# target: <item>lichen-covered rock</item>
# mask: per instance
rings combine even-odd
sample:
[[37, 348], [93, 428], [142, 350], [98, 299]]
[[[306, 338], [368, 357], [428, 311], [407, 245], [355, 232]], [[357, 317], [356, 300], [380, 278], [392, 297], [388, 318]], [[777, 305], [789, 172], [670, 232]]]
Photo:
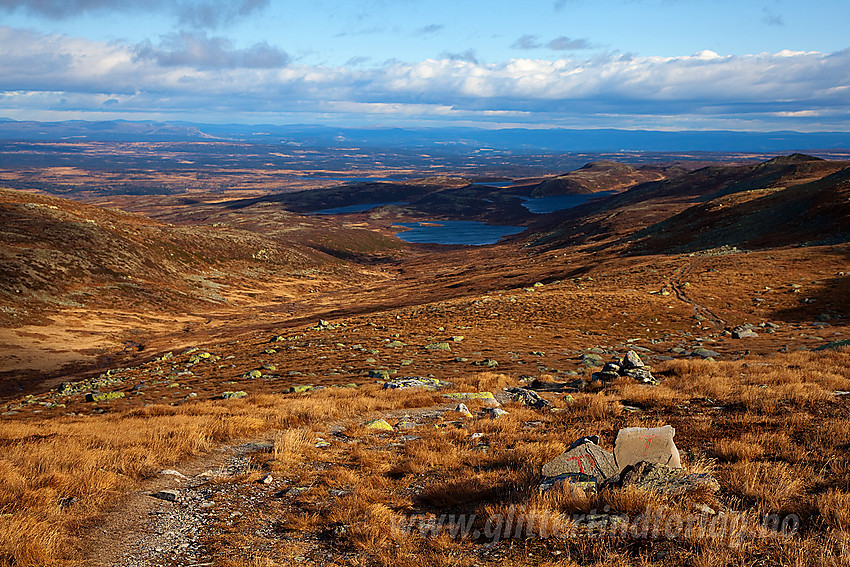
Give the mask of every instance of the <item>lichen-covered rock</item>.
[[447, 342], [436, 342], [425, 345], [424, 349], [434, 350], [438, 350], [451, 351], [451, 345]]
[[325, 387], [321, 386], [315, 386], [311, 384], [307, 385], [298, 385], [290, 387], [288, 391], [290, 393], [304, 393], [322, 389]]
[[386, 431], [394, 431], [393, 427], [387, 422], [383, 419], [374, 419], [365, 423], [365, 426], [371, 429]]
[[247, 397], [247, 393], [244, 391], [226, 391], [222, 393], [222, 398], [227, 399], [235, 399]]
[[369, 378], [377, 379], [386, 381], [390, 379], [389, 371], [385, 370], [377, 369], [369, 370], [368, 375]]
[[386, 382], [383, 386], [383, 389], [396, 389], [419, 388], [430, 390], [437, 390], [444, 387], [451, 386], [451, 383], [434, 378], [410, 376]]
[[622, 367], [627, 370], [630, 369], [634, 369], [643, 367], [645, 365], [638, 354], [633, 350], [629, 350], [626, 354], [622, 361]]
[[579, 473], [566, 473], [546, 478], [539, 484], [539, 491], [547, 491], [560, 484], [566, 483], [586, 491], [595, 490], [597, 486], [596, 479], [590, 475]]
[[550, 402], [544, 399], [535, 391], [522, 388], [511, 387], [504, 390], [510, 394], [513, 399], [526, 405], [537, 409], [541, 409], [549, 406]]
[[473, 416], [469, 409], [464, 403], [461, 403], [456, 406], [455, 411], [460, 413], [464, 416], [470, 418], [474, 417]]
[[97, 392], [94, 392], [86, 394], [85, 399], [88, 402], [101, 402], [108, 401], [125, 397], [125, 394], [122, 392], [107, 392], [101, 393]]
[[717, 480], [707, 473], [688, 473], [685, 469], [672, 467], [657, 463], [643, 461], [627, 467], [617, 475], [611, 478], [607, 485], [616, 488], [625, 488], [630, 486], [643, 490], [656, 492], [672, 496], [679, 495], [696, 490], [707, 490], [714, 493], [721, 489]]

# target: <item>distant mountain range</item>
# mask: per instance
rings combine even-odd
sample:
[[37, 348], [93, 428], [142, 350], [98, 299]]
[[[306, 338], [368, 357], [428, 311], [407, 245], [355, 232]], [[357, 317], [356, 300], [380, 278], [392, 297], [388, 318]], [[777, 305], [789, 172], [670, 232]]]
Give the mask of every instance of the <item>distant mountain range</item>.
[[667, 151], [778, 152], [850, 148], [850, 132], [805, 133], [789, 131], [770, 132], [684, 131], [674, 132], [608, 129], [583, 130], [573, 129], [498, 129], [492, 130], [460, 127], [407, 129], [395, 128], [340, 128], [317, 125], [283, 125], [199, 124], [183, 122], [84, 121], [41, 122], [0, 119], [0, 140], [157, 141], [187, 142], [220, 141], [284, 144], [309, 147], [342, 148], [346, 147], [398, 149], [416, 149], [447, 153], [463, 153], [492, 151], [521, 153], [556, 152]]

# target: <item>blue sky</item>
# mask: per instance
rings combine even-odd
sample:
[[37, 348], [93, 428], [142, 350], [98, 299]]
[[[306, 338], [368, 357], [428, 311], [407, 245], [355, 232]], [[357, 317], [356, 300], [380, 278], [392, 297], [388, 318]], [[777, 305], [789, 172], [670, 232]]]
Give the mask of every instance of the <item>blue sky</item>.
[[348, 126], [437, 126], [611, 128], [670, 130], [749, 130], [850, 131], [850, 1], [816, 0], [807, 3], [785, 0], [409, 0], [0, 0], [0, 116], [21, 120], [114, 119], [257, 123], [317, 123]]

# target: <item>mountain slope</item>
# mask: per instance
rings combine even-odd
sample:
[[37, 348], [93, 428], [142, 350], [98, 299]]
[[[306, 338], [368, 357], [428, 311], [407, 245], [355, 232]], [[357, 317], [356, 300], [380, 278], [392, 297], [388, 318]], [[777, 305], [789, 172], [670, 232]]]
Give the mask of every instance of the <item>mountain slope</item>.
[[728, 246], [756, 248], [806, 244], [831, 244], [850, 241], [850, 166], [812, 182], [772, 190], [748, 200], [736, 199], [736, 195], [724, 195], [693, 206], [667, 220], [637, 233], [631, 237], [635, 244], [635, 249], [664, 253], [693, 251]]
[[589, 163], [578, 169], [556, 177], [544, 180], [532, 189], [531, 197], [540, 197], [554, 195], [579, 194], [586, 194], [604, 191], [615, 191], [644, 182], [659, 180], [665, 177], [662, 170], [658, 168], [645, 167], [637, 169], [629, 165], [611, 161], [597, 161]]
[[[820, 227], [821, 237], [815, 233], [820, 216], [828, 214], [847, 214], [847, 203], [829, 192], [839, 191], [850, 162], [821, 160], [797, 154], [773, 159], [760, 164], [739, 166], [709, 166], [666, 180], [641, 184], [621, 193], [565, 212], [549, 225], [536, 227], [542, 233], [534, 239], [537, 244], [552, 247], [560, 247], [592, 241], [624, 242], [634, 249], [662, 252], [671, 246], [679, 250], [717, 246], [734, 242], [763, 246], [772, 243], [793, 243], [795, 238], [818, 240], [843, 237], [843, 223], [835, 221]], [[835, 211], [811, 209], [812, 203], [829, 202]], [[811, 218], [811, 225], [794, 227], [800, 218]], [[798, 208], [795, 215], [785, 207], [787, 202]], [[776, 223], [762, 223], [775, 214]], [[736, 225], [735, 234], [725, 234]], [[788, 237], [781, 236], [787, 227]], [[703, 239], [696, 231], [706, 235]]]
[[278, 276], [327, 265], [333, 259], [303, 245], [287, 244], [244, 231], [205, 227], [174, 227], [140, 216], [86, 205], [62, 199], [0, 189], [0, 270], [5, 275], [0, 281], [0, 321], [5, 326], [14, 326], [43, 308], [93, 306], [119, 308], [130, 304], [143, 305], [150, 309], [184, 309], [206, 303], [224, 303], [223, 289], [240, 286], [247, 271]]

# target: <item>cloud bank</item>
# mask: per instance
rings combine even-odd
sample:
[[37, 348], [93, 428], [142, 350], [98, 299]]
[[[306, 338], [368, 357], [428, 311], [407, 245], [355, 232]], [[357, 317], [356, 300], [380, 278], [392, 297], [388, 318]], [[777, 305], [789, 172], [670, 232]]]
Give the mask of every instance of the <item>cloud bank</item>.
[[0, 0], [0, 11], [11, 12], [18, 11], [51, 19], [59, 20], [95, 12], [121, 12], [160, 13], [164, 11], [171, 12], [182, 25], [200, 28], [214, 28], [263, 10], [269, 6], [269, 0]]
[[472, 121], [632, 128], [725, 127], [732, 129], [850, 129], [850, 50], [831, 53], [786, 51], [739, 56], [722, 56], [710, 51], [679, 57], [638, 57], [616, 54], [555, 59], [517, 58], [495, 63], [481, 62], [472, 51], [412, 62], [390, 61], [382, 64], [332, 67], [298, 65], [281, 49], [266, 43], [237, 48], [225, 39], [187, 32], [165, 36], [157, 45], [106, 43], [0, 27], [0, 115], [18, 116], [34, 108], [79, 112], [148, 113], [177, 118], [204, 112], [212, 119], [251, 122], [254, 115], [274, 116], [297, 113], [372, 116], [384, 121], [389, 117], [441, 120], [457, 117]]

